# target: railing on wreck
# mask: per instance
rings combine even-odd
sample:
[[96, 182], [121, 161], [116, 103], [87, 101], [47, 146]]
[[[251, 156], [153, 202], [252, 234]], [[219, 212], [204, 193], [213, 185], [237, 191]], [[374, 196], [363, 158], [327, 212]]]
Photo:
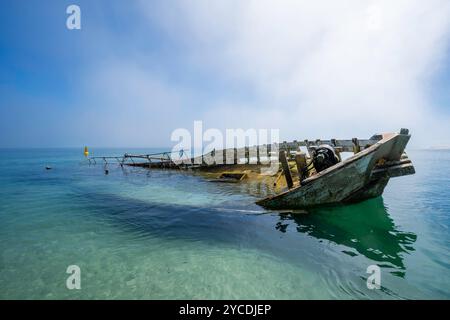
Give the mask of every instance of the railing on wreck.
[[182, 150], [161, 152], [149, 154], [130, 154], [126, 153], [122, 156], [96, 156], [87, 158], [89, 164], [97, 164], [97, 161], [101, 161], [106, 165], [114, 161], [120, 165], [157, 167], [162, 168], [189, 168], [222, 164], [249, 164], [253, 161], [257, 164], [269, 163], [274, 155], [278, 157], [278, 151], [286, 151], [288, 155], [291, 151], [297, 152], [301, 147], [305, 147], [310, 153], [310, 147], [327, 144], [333, 147], [338, 153], [345, 152], [351, 152], [356, 153], [378, 142], [383, 137], [380, 135], [376, 135], [368, 139], [359, 139], [355, 138], [342, 140], [338, 139], [320, 140], [322, 139], [300, 141], [294, 140], [290, 142], [284, 141], [282, 143], [266, 144], [218, 150], [213, 150], [210, 152], [194, 157], [188, 156], [188, 150]]
[[301, 147], [305, 147], [310, 154], [310, 147], [326, 144], [332, 146], [337, 153], [348, 152], [357, 153], [373, 145], [383, 138], [381, 135], [376, 135], [368, 139], [338, 139], [320, 140], [322, 139], [297, 141], [295, 140], [290, 142], [284, 141], [280, 143], [257, 145], [248, 147], [234, 148], [219, 150], [215, 150], [193, 158], [191, 158], [191, 162], [200, 166], [204, 165], [229, 164], [247, 164], [251, 163], [251, 158], [257, 164], [261, 164], [265, 162], [269, 162], [273, 156], [278, 157], [278, 151], [286, 151], [288, 155], [292, 152], [297, 152]]
[[155, 162], [159, 163], [164, 162], [170, 163], [173, 162], [171, 154], [174, 152], [169, 151], [167, 152], [161, 152], [149, 154], [130, 154], [126, 153], [122, 156], [96, 156], [88, 157], [87, 160], [90, 164], [97, 164], [97, 161], [103, 161], [104, 164], [108, 164], [113, 161], [117, 162], [119, 165], [123, 166], [124, 164], [131, 165], [136, 164], [135, 159], [146, 159], [150, 163]]

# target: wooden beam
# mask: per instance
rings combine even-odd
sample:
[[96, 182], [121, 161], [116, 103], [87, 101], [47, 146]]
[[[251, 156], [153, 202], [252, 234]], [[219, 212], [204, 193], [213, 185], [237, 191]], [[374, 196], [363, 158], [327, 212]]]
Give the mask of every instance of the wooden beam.
[[307, 166], [306, 158], [306, 154], [303, 152], [301, 152], [296, 154], [295, 159], [298, 172], [299, 182], [300, 182], [305, 178], [306, 178], [304, 174], [303, 174]]
[[245, 153], [244, 151], [245, 157], [245, 163], [248, 164], [250, 163], [250, 154], [249, 147], [246, 146], [245, 149]]
[[260, 157], [260, 149], [258, 145], [257, 148], [257, 164], [260, 165], [261, 164]]
[[353, 146], [353, 150], [354, 154], [355, 154], [361, 151], [361, 148], [359, 142], [357, 138], [353, 138], [352, 140]]
[[285, 177], [287, 185], [289, 189], [293, 187], [293, 182], [289, 166], [288, 161], [286, 155], [286, 151], [283, 150], [279, 152], [279, 159], [282, 165], [283, 170]]

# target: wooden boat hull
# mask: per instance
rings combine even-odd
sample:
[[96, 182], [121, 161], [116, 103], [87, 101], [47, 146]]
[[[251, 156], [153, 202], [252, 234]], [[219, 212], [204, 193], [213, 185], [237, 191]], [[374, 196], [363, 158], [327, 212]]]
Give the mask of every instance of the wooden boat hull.
[[298, 209], [322, 205], [352, 202], [356, 202], [381, 195], [391, 177], [414, 173], [414, 168], [409, 160], [401, 157], [410, 138], [409, 133], [384, 133], [381, 140], [349, 158], [305, 180], [299, 185], [280, 194], [266, 198], [255, 203], [271, 209], [287, 208]]
[[[283, 184], [279, 178], [284, 175], [286, 182], [287, 191], [260, 200], [255, 203], [265, 207], [275, 209], [298, 209], [322, 205], [352, 202], [356, 202], [381, 195], [390, 178], [415, 173], [414, 168], [411, 162], [403, 152], [410, 138], [408, 129], [403, 129], [398, 133], [387, 133], [379, 135], [375, 135], [369, 139], [360, 140], [356, 138], [349, 140], [339, 140], [335, 139], [311, 141], [307, 140], [286, 142], [217, 150], [195, 157], [191, 157], [185, 154], [185, 150], [178, 150], [179, 157], [173, 157], [174, 151], [141, 155], [125, 154], [121, 157], [88, 157], [89, 164], [96, 164], [96, 158], [107, 166], [109, 160], [115, 160], [121, 166], [135, 166], [153, 169], [193, 170], [201, 173], [215, 175], [214, 180], [208, 175], [209, 181], [218, 182], [235, 182], [256, 181], [266, 185], [267, 189], [273, 188], [269, 194], [277, 193], [280, 189], [274, 188], [284, 188]], [[303, 180], [306, 157], [303, 166], [299, 159], [303, 156], [300, 147], [306, 147], [310, 157], [314, 148], [326, 145], [336, 152], [336, 159], [343, 152], [354, 152], [353, 156], [313, 175]], [[298, 180], [293, 182], [289, 160], [295, 162]]]

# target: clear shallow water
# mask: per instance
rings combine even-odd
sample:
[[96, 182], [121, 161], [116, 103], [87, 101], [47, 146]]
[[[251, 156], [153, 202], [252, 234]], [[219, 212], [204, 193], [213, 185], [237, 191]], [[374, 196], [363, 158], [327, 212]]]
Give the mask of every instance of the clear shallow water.
[[[391, 179], [383, 197], [353, 205], [317, 209], [304, 216], [265, 210], [254, 204], [258, 190], [256, 186], [210, 183], [200, 177], [187, 174], [110, 166], [110, 174], [105, 177], [101, 165], [93, 166], [81, 165], [82, 149], [16, 150], [0, 150], [0, 298], [39, 299], [71, 298], [76, 299], [100, 298], [161, 299], [237, 299], [345, 299], [450, 298], [450, 151], [409, 151], [417, 171], [416, 175]], [[382, 269], [382, 290], [369, 290], [366, 286], [366, 267], [377, 263]], [[67, 267], [73, 263], [81, 267], [81, 290], [68, 290], [65, 284]], [[96, 150], [98, 154], [120, 154], [126, 151], [154, 151], [150, 150]], [[54, 169], [46, 171], [45, 165], [51, 165]]]

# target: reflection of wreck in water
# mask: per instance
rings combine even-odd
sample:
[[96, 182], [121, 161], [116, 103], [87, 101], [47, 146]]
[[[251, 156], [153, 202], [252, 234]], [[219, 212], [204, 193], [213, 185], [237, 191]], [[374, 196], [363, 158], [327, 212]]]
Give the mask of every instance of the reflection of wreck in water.
[[403, 277], [405, 268], [403, 260], [403, 255], [414, 251], [413, 245], [417, 238], [416, 234], [398, 230], [385, 207], [382, 198], [377, 198], [357, 204], [346, 206], [338, 206], [312, 209], [311, 214], [300, 214], [280, 213], [280, 220], [275, 227], [280, 231], [285, 233], [291, 222], [295, 222], [297, 232], [305, 233], [320, 240], [327, 240], [339, 245], [347, 246], [349, 250], [342, 251], [347, 254], [353, 256], [360, 254], [378, 263], [380, 267], [393, 268], [392, 274]]

